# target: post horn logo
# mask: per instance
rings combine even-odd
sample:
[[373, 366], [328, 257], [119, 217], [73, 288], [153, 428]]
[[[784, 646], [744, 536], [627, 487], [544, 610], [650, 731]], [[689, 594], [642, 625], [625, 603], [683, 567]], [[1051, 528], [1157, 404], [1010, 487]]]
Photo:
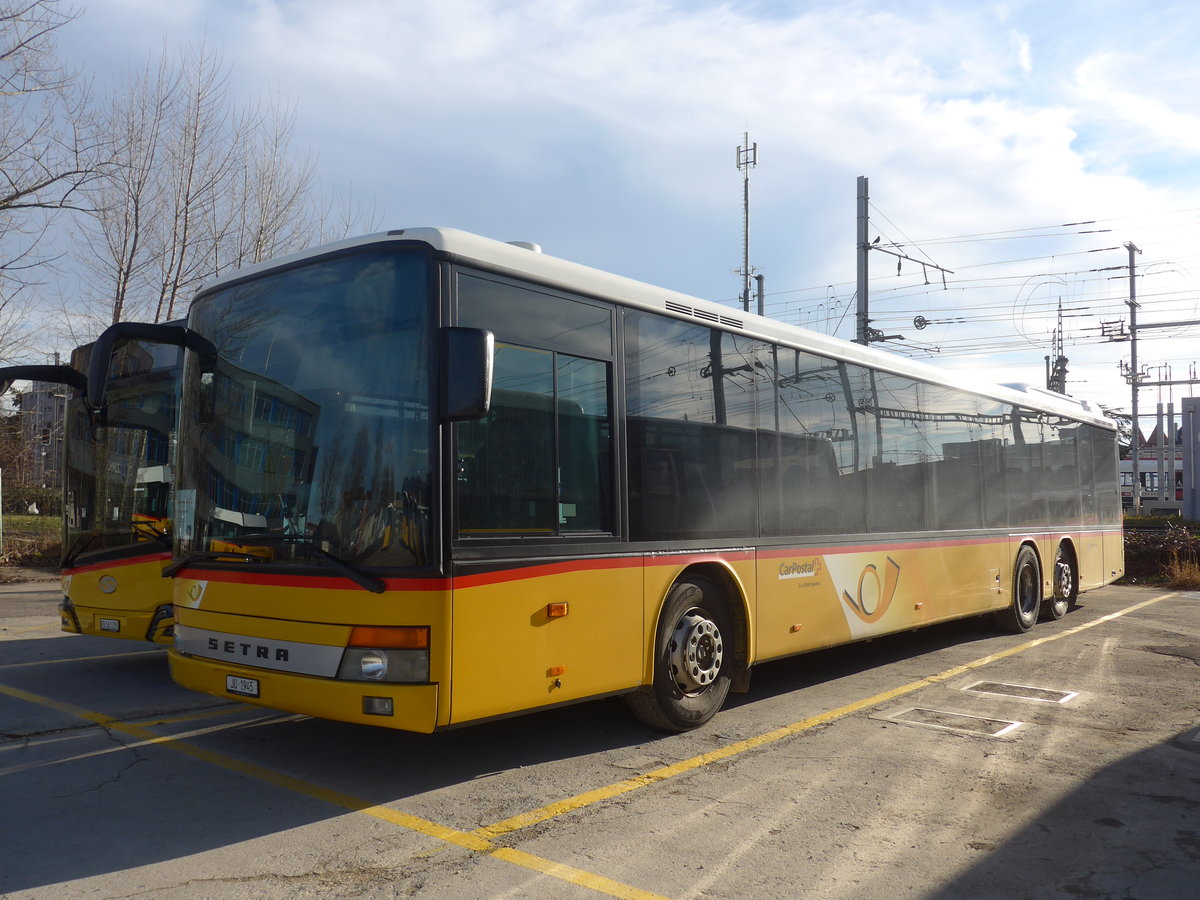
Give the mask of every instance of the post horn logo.
[[859, 578], [857, 588], [857, 597], [852, 597], [849, 592], [843, 590], [843, 597], [846, 603], [863, 622], [869, 624], [879, 621], [890, 606], [897, 588], [901, 566], [888, 556], [884, 575], [881, 581], [877, 565], [872, 563], [865, 566]]

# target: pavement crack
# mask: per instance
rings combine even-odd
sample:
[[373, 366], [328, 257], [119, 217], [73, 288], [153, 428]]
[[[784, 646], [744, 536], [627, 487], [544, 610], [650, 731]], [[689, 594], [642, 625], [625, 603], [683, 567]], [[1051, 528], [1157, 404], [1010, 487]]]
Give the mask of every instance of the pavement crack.
[[62, 799], [90, 794], [103, 790], [108, 786], [120, 784], [128, 772], [138, 765], [149, 760], [137, 746], [130, 747], [110, 728], [103, 726], [109, 741], [121, 749], [129, 750], [131, 756], [125, 758], [129, 760], [120, 765], [112, 775], [95, 785], [86, 789], [59, 794], [47, 795], [54, 799]]

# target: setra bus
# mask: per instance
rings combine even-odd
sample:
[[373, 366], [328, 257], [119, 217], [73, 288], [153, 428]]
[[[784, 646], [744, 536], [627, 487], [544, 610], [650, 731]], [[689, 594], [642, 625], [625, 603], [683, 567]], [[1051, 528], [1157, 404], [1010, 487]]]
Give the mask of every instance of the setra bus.
[[610, 695], [626, 695], [636, 716], [662, 730], [685, 730], [709, 720], [732, 690], [745, 691], [755, 663], [962, 617], [990, 614], [1014, 632], [1065, 614], [1079, 594], [1123, 574], [1116, 435], [1110, 422], [1069, 398], [965, 381], [923, 364], [544, 255], [533, 245], [510, 245], [454, 230], [416, 227], [350, 240], [246, 268], [205, 286], [191, 306], [180, 425], [175, 510], [175, 646], [169, 653], [171, 674], [183, 687], [297, 713], [423, 732]]
[[18, 366], [0, 370], [0, 382], [27, 379], [66, 386], [63, 452], [63, 556], [61, 565], [63, 597], [59, 609], [63, 632], [143, 640], [164, 644], [172, 643], [172, 584], [161, 577], [161, 570], [171, 557], [172, 454], [182, 360], [181, 348], [155, 342], [122, 340], [106, 349], [112, 367], [107, 374], [108, 404], [97, 413], [87, 406], [84, 393], [93, 344], [80, 345], [72, 354], [70, 366]]
[[154, 341], [124, 340], [103, 348], [88, 343], [72, 354], [72, 367], [87, 372], [94, 352], [104, 353], [110, 364], [107, 373], [107, 404], [96, 409], [88, 406], [81, 390], [67, 397], [64, 455], [64, 549], [60, 614], [62, 631], [170, 644], [173, 640], [172, 584], [160, 575], [171, 555], [173, 451], [183, 355], [182, 348]]

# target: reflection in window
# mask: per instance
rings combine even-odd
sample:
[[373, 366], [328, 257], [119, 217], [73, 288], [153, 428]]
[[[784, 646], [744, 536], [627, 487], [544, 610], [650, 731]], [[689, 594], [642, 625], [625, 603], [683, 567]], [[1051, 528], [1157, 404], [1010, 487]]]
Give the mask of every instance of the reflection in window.
[[705, 327], [650, 314], [636, 313], [626, 315], [626, 373], [629, 419], [631, 533], [634, 539], [752, 535], [758, 532], [757, 457], [756, 423], [763, 414], [770, 380], [755, 363], [762, 361], [764, 347], [735, 342], [733, 336]]
[[[280, 562], [308, 559], [296, 546], [306, 540], [350, 562], [371, 566], [419, 566], [430, 562], [429, 520], [431, 497], [428, 349], [428, 262], [422, 255], [374, 248], [357, 253], [323, 259], [239, 283], [195, 302], [192, 325], [216, 344], [220, 356], [215, 372], [202, 374], [192, 366], [186, 387], [194, 414], [183, 427], [196, 430], [180, 442], [180, 487], [196, 500], [182, 534], [183, 550], [233, 550]], [[265, 531], [290, 540], [241, 545], [240, 538]]]
[[552, 348], [587, 357], [606, 359], [612, 357], [612, 311], [607, 307], [593, 305], [496, 280], [460, 273], [458, 277], [458, 321], [460, 325], [493, 331], [498, 340], [519, 342], [526, 345]]
[[611, 433], [607, 363], [550, 351], [498, 343], [495, 356], [492, 407], [484, 419], [459, 424], [456, 429], [458, 528], [461, 535], [481, 536], [507, 532], [547, 535], [572, 532], [605, 532], [611, 530]]
[[[179, 347], [131, 342], [120, 345], [113, 356], [105, 417], [92, 417], [80, 396], [74, 395], [67, 400], [64, 460], [66, 499], [64, 522], [71, 565], [84, 565], [127, 548], [132, 552], [145, 549], [146, 541], [170, 535], [173, 468], [170, 453], [174, 438], [182, 352]], [[76, 349], [71, 362], [78, 369], [87, 370], [91, 346]]]

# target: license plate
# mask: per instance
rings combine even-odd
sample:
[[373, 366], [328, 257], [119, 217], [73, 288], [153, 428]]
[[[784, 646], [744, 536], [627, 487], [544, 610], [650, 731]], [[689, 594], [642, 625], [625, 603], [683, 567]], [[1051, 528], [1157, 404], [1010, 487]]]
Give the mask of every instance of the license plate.
[[230, 675], [226, 675], [226, 686], [227, 692], [243, 696], [255, 697], [259, 697], [259, 681], [256, 679]]
[[113, 618], [100, 618], [99, 625], [101, 631], [110, 632], [120, 632], [120, 620]]

